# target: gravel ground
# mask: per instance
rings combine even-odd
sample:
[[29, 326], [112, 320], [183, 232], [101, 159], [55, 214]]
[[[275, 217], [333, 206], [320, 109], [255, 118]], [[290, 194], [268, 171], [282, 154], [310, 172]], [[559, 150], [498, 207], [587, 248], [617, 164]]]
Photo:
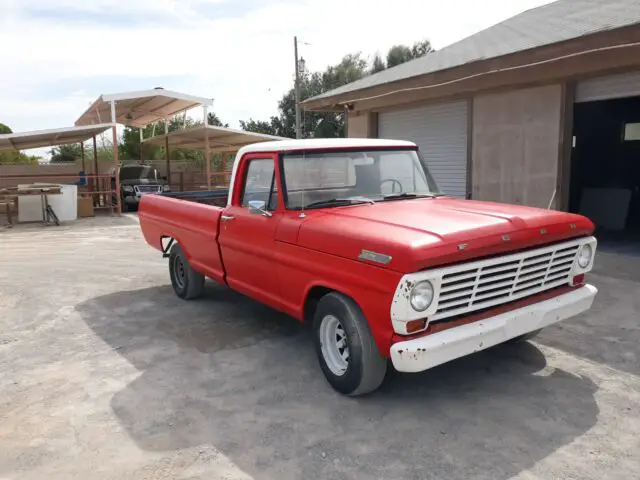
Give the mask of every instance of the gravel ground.
[[93, 218], [62, 227], [20, 226], [0, 233], [0, 479], [294, 479], [511, 479], [640, 479], [640, 256], [600, 253], [590, 281], [601, 289], [591, 312], [544, 331], [536, 342], [492, 349], [417, 375], [390, 374], [379, 392], [353, 400], [336, 394], [325, 381], [316, 362], [308, 330], [292, 320], [212, 283], [207, 285], [205, 298], [191, 302], [180, 301], [171, 291], [166, 262], [142, 240], [135, 216]]

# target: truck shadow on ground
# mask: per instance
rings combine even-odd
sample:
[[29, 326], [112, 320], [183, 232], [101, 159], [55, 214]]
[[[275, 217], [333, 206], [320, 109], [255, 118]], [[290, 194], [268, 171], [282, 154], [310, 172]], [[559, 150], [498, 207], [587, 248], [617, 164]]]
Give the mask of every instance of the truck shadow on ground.
[[[625, 254], [599, 252], [596, 258], [594, 269], [587, 277], [588, 282], [594, 284], [599, 290], [592, 307], [589, 311], [544, 330], [537, 341], [580, 357], [589, 359], [597, 363], [608, 365], [618, 370], [640, 376], [640, 355], [637, 348], [640, 343], [640, 326], [638, 322], [640, 307], [640, 254], [636, 257]], [[640, 253], [640, 244], [635, 249]]]
[[402, 375], [391, 371], [381, 390], [369, 396], [352, 399], [336, 394], [327, 384], [318, 368], [309, 330], [287, 317], [219, 286], [208, 285], [204, 299], [187, 303], [176, 298], [168, 286], [116, 293], [95, 298], [76, 306], [86, 323], [123, 357], [141, 371], [141, 375], [111, 399], [112, 408], [125, 429], [141, 448], [153, 451], [170, 451], [202, 445], [213, 445], [254, 478], [472, 478], [507, 479], [527, 469], [595, 426], [598, 410], [594, 396], [597, 388], [590, 379], [547, 368], [544, 356], [533, 344], [494, 348], [417, 375]]

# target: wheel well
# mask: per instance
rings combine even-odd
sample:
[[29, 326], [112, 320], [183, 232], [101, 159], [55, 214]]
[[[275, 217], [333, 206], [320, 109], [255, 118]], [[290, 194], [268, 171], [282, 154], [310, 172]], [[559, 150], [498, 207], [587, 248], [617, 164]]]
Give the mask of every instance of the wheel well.
[[318, 304], [319, 300], [327, 294], [333, 292], [334, 290], [326, 287], [320, 286], [315, 286], [310, 289], [307, 295], [305, 302], [304, 309], [304, 322], [312, 321]]

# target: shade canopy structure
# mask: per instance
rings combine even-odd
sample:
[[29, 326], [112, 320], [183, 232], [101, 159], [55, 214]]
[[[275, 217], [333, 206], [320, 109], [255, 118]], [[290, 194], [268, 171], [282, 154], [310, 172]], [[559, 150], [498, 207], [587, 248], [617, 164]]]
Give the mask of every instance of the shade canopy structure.
[[212, 153], [222, 152], [229, 153], [234, 152], [246, 145], [261, 142], [276, 140], [283, 140], [286, 138], [276, 136], [251, 132], [223, 127], [209, 125], [205, 127], [199, 127], [173, 131], [165, 135], [161, 135], [149, 138], [142, 141], [146, 144], [160, 145], [164, 146], [168, 144], [169, 148], [187, 148], [192, 149], [207, 150]]
[[26, 132], [20, 132], [8, 134], [0, 134], [0, 151], [11, 150], [22, 150], [53, 146], [85, 142], [95, 136], [103, 133], [107, 130], [112, 127], [112, 124], [106, 123], [87, 126], [81, 126], [44, 130], [38, 130]]
[[[149, 90], [119, 93], [99, 96], [93, 103], [75, 122], [75, 126], [99, 124], [106, 122], [113, 122], [128, 126], [141, 128], [156, 121], [168, 119], [178, 114], [199, 106], [209, 107], [213, 105], [213, 99], [195, 96], [158, 88]], [[112, 117], [115, 112], [115, 119]]]

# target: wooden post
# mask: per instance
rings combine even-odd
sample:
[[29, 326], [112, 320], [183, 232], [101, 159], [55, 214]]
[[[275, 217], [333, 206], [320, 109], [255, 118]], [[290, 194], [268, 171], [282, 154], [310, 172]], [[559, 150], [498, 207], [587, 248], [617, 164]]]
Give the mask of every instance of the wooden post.
[[205, 131], [205, 163], [206, 167], [207, 187], [208, 190], [211, 190], [211, 161], [210, 157], [209, 136], [209, 132], [207, 126], [207, 122], [208, 120], [207, 115], [207, 105], [203, 106], [204, 118], [203, 124]]
[[80, 142], [81, 158], [82, 166], [82, 170], [86, 176], [85, 154], [84, 147], [84, 143], [82, 142]]
[[116, 121], [116, 112], [115, 101], [111, 101], [111, 114], [113, 126], [112, 127], [112, 133], [113, 149], [115, 172], [115, 186], [116, 206], [116, 210], [119, 215], [121, 214], [122, 210], [120, 190], [119, 164], [118, 147], [118, 143]]
[[[93, 146], [94, 174], [93, 183], [95, 192], [100, 192], [99, 183], [99, 178], [96, 176], [99, 174], [98, 165], [97, 142], [95, 134], [92, 139], [93, 141]], [[98, 206], [100, 202], [99, 198], [99, 194], [93, 196], [94, 206]]]

